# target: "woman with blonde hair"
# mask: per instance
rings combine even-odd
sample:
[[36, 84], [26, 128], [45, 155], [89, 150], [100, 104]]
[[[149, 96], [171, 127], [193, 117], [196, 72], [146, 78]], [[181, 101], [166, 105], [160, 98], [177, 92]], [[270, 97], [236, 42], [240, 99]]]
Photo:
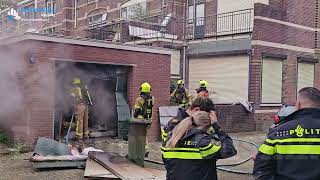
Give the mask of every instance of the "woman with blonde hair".
[[[196, 111], [191, 117], [187, 117], [174, 127], [173, 131], [169, 135], [167, 139], [162, 145], [161, 150], [167, 173], [167, 180], [217, 180], [216, 163], [217, 159], [227, 158], [236, 155], [236, 150], [231, 139], [220, 127], [217, 123], [216, 119], [212, 119], [209, 113], [204, 111]], [[220, 139], [212, 139], [207, 133], [208, 129], [212, 126], [219, 138]]]

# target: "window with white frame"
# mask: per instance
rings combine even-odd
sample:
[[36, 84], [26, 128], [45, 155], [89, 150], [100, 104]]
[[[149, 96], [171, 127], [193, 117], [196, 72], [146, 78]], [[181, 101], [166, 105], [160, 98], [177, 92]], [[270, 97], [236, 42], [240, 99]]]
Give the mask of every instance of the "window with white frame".
[[262, 82], [261, 99], [261, 103], [270, 104], [280, 104], [282, 101], [282, 90], [283, 70], [283, 61], [282, 59], [267, 57], [269, 58], [263, 58], [262, 65]]
[[105, 13], [103, 14], [94, 15], [89, 17], [88, 18], [88, 24], [91, 25], [95, 25], [100, 24], [106, 21], [107, 19], [107, 14]]
[[121, 18], [125, 19], [128, 18], [143, 17], [147, 16], [147, 5], [146, 0], [139, 0], [135, 1], [129, 1], [126, 3], [122, 5], [121, 10]]
[[47, 0], [45, 1], [46, 9], [46, 13], [49, 14], [55, 14], [56, 10], [56, 4], [55, 0]]
[[[205, 9], [205, 4], [203, 3], [198, 3], [198, 5], [197, 3], [195, 7], [194, 4], [189, 4], [188, 7], [188, 23], [194, 23], [194, 20], [196, 20], [196, 25], [199, 26], [204, 25]], [[194, 13], [195, 15], [197, 17], [194, 17]]]
[[298, 73], [297, 92], [299, 92], [299, 90], [305, 87], [314, 87], [315, 71], [315, 64], [313, 63], [299, 62], [298, 65]]

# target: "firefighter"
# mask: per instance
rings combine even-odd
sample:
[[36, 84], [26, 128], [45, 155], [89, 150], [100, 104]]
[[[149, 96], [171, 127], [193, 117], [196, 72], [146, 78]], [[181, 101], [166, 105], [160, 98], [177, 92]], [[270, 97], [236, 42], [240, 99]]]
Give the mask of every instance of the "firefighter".
[[[151, 85], [147, 82], [145, 82], [141, 85], [140, 90], [140, 96], [136, 99], [134, 107], [134, 118], [146, 120], [151, 124], [152, 122], [152, 114], [154, 103], [155, 101], [153, 96], [151, 96]], [[149, 153], [148, 150], [148, 141], [146, 137], [146, 151], [145, 156], [147, 157]]]
[[150, 120], [151, 121], [152, 114], [152, 110], [154, 103], [154, 99], [151, 95], [151, 87], [149, 83], [146, 82], [142, 84], [140, 88], [140, 96], [136, 99], [134, 109], [134, 117], [140, 119]]
[[[231, 157], [237, 154], [237, 152], [230, 137], [221, 129], [216, 120], [211, 119], [208, 112], [202, 111], [197, 111], [191, 117], [187, 117], [176, 126], [165, 142], [161, 145], [161, 151], [163, 159], [167, 171], [166, 180], [217, 180], [216, 163], [217, 160]], [[207, 135], [206, 132], [212, 125], [216, 133], [219, 138], [214, 139]]]
[[85, 91], [81, 86], [81, 82], [80, 78], [74, 78], [73, 81], [73, 87], [71, 90], [71, 95], [74, 99], [75, 109], [76, 132], [76, 138], [77, 140], [81, 140], [84, 138], [89, 138], [88, 123], [88, 98], [86, 95]]
[[255, 161], [253, 175], [256, 180], [272, 180], [270, 179], [281, 180], [287, 179], [294, 180], [315, 180], [320, 178], [320, 170], [317, 165], [320, 164], [320, 153], [319, 149], [320, 137], [320, 92], [317, 88], [311, 87], [306, 87], [299, 91], [295, 107], [296, 107], [296, 111], [283, 119], [277, 127], [270, 129], [270, 130], [264, 143], [259, 148]]
[[209, 93], [207, 89], [208, 87], [208, 82], [204, 80], [200, 80], [199, 83], [199, 87], [200, 88], [196, 89], [197, 93], [197, 97], [209, 97]]
[[184, 88], [184, 81], [182, 80], [178, 80], [177, 83], [177, 88], [171, 93], [170, 97], [170, 101], [175, 103], [179, 105], [182, 108], [187, 109], [190, 101], [191, 101], [191, 96], [188, 91]]

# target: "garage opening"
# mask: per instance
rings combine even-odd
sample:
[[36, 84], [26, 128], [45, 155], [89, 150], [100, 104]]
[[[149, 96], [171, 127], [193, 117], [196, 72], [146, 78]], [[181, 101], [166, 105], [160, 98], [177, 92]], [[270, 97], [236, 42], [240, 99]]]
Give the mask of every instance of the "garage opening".
[[[129, 66], [111, 65], [91, 63], [56, 61], [55, 64], [55, 101], [54, 124], [54, 136], [56, 140], [60, 140], [66, 135], [72, 116], [74, 109], [73, 98], [70, 94], [72, 87], [72, 80], [76, 77], [81, 78], [81, 87], [85, 89], [85, 86], [87, 86], [89, 94], [94, 105], [89, 105], [89, 137], [118, 136], [118, 126], [117, 103], [116, 94], [120, 95], [127, 103], [127, 79]], [[75, 127], [73, 125], [71, 131], [69, 138], [73, 138], [75, 135]]]

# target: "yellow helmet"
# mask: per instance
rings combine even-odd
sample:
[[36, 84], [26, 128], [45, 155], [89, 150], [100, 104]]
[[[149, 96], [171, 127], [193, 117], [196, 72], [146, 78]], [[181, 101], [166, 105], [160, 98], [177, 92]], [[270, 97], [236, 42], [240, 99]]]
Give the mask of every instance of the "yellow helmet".
[[147, 82], [145, 82], [141, 85], [140, 90], [141, 92], [146, 93], [150, 93], [151, 91], [151, 85]]
[[184, 85], [184, 81], [182, 80], [178, 80], [177, 83], [177, 85]]
[[76, 85], [81, 83], [81, 82], [80, 78], [74, 78], [73, 81], [73, 85]]
[[204, 88], [208, 88], [208, 82], [204, 80], [200, 80], [199, 83], [200, 83], [200, 87]]

